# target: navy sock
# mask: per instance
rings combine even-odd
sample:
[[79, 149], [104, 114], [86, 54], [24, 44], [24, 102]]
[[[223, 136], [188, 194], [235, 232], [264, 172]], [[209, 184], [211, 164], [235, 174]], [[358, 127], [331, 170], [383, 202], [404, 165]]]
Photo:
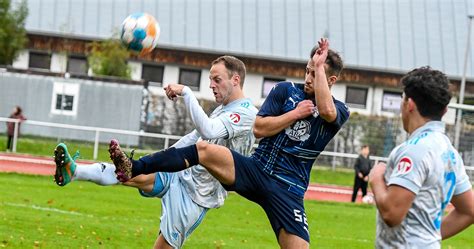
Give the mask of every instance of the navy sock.
[[192, 145], [186, 147], [180, 148], [176, 148], [172, 147], [168, 149], [149, 155], [143, 157], [138, 160], [133, 160], [132, 163], [133, 166], [132, 171], [132, 178], [140, 174], [149, 174], [157, 172], [175, 172], [183, 170], [187, 168], [198, 164], [199, 162], [198, 154], [196, 145]]

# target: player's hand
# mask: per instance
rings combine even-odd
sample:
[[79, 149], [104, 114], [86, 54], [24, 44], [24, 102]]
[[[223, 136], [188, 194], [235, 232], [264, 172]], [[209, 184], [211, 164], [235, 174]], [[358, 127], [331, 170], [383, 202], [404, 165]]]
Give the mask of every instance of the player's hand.
[[364, 178], [363, 174], [359, 172], [358, 175], [358, 177], [362, 179], [363, 178]]
[[369, 183], [371, 183], [372, 185], [373, 182], [381, 179], [384, 180], [383, 176], [386, 170], [386, 164], [382, 162], [379, 162], [370, 172], [368, 177]]
[[370, 177], [366, 176], [362, 178], [364, 179], [363, 180], [366, 182], [368, 182], [369, 178]]
[[184, 85], [178, 84], [170, 84], [166, 86], [165, 85], [164, 89], [167, 96], [170, 100], [176, 100], [177, 96], [181, 96], [182, 95], [182, 91], [184, 87]]
[[304, 100], [300, 102], [299, 102], [297, 106], [292, 112], [294, 112], [296, 120], [302, 119], [307, 117], [313, 113], [315, 108], [315, 107], [312, 101], [310, 100]]
[[319, 42], [318, 40], [318, 46], [319, 46], [312, 58], [315, 68], [318, 68], [324, 66], [328, 53], [329, 47], [329, 43], [327, 39], [323, 38], [321, 38]]

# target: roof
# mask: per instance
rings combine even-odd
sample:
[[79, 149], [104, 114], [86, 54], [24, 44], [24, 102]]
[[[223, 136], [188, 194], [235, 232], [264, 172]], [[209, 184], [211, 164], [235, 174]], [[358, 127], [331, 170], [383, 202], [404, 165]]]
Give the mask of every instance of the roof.
[[[26, 24], [27, 31], [65, 34], [91, 38], [108, 38], [117, 33], [124, 18], [133, 12], [146, 12], [156, 17], [161, 27], [161, 34], [158, 46], [173, 48], [234, 54], [262, 58], [305, 62], [311, 49], [320, 37], [329, 37], [331, 47], [340, 53], [348, 66], [392, 71], [406, 71], [415, 67], [427, 65], [443, 71], [449, 75], [458, 77], [462, 76], [467, 39], [469, 14], [474, 14], [474, 3], [470, 0], [380, 0], [374, 1], [364, 0], [219, 0], [70, 0], [44, 0], [40, 1], [28, 1], [29, 15]], [[474, 60], [471, 48], [467, 74], [469, 78], [474, 78]], [[474, 50], [474, 37], [470, 43]]]

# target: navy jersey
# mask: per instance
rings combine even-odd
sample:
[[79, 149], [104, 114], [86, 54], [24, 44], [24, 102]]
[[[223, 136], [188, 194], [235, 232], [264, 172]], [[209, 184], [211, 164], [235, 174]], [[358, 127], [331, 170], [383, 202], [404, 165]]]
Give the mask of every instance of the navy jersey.
[[[308, 117], [297, 121], [274, 136], [263, 138], [252, 156], [261, 163], [264, 171], [274, 177], [290, 185], [296, 194], [303, 196], [308, 186], [310, 172], [314, 161], [347, 120], [349, 116], [349, 111], [347, 107], [344, 103], [333, 98], [337, 112], [337, 116], [336, 120], [330, 123], [321, 118], [316, 111]], [[314, 98], [306, 95], [303, 84], [297, 84], [290, 82], [279, 82], [271, 91], [266, 99], [257, 115], [262, 117], [269, 116], [278, 116], [295, 109], [299, 102], [312, 98], [314, 103]]]

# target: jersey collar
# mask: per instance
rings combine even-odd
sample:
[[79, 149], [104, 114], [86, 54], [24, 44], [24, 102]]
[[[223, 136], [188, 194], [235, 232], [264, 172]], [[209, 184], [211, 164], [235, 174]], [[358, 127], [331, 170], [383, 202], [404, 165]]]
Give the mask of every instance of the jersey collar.
[[416, 129], [409, 137], [409, 139], [416, 137], [422, 133], [427, 131], [431, 131], [444, 133], [445, 131], [445, 126], [444, 122], [440, 121], [429, 121], [422, 126]]

